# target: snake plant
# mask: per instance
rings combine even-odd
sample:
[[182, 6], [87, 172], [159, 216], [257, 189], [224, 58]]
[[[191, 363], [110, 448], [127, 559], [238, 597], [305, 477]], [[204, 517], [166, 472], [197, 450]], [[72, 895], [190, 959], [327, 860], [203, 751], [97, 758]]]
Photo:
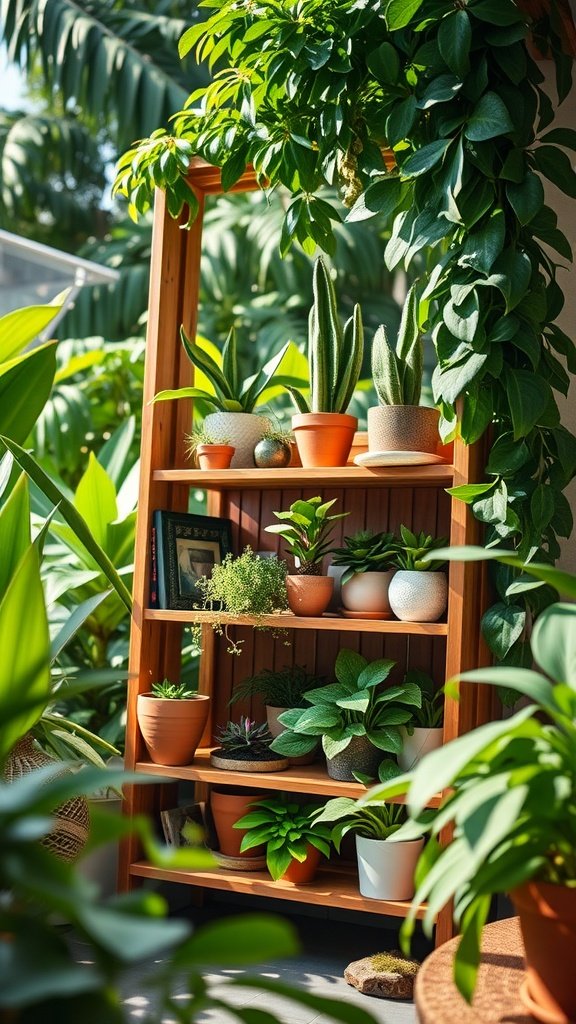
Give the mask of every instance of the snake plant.
[[418, 405], [420, 400], [423, 368], [423, 343], [419, 320], [420, 305], [416, 282], [409, 290], [404, 305], [395, 350], [390, 345], [385, 326], [379, 326], [374, 337], [372, 348], [372, 376], [380, 405]]

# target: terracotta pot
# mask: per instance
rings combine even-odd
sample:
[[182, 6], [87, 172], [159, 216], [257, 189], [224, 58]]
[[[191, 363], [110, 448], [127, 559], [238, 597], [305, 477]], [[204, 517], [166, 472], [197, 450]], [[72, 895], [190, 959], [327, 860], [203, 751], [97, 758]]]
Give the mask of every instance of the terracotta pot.
[[368, 443], [370, 452], [390, 451], [414, 451], [435, 454], [441, 442], [438, 431], [439, 412], [435, 409], [422, 406], [376, 406], [368, 409]]
[[346, 465], [358, 423], [357, 419], [347, 414], [333, 413], [300, 413], [292, 417], [292, 425], [303, 468], [322, 467], [336, 467]]
[[345, 583], [341, 584], [341, 596], [342, 604], [347, 610], [359, 612], [391, 613], [388, 592], [395, 570], [382, 572], [374, 571], [362, 573], [356, 573]]
[[399, 570], [394, 575], [389, 588], [390, 607], [399, 620], [413, 622], [436, 622], [446, 610], [448, 595], [447, 578], [445, 572]]
[[411, 736], [403, 726], [400, 730], [403, 741], [403, 749], [397, 756], [399, 768], [406, 772], [412, 770], [419, 761], [431, 751], [439, 748], [443, 741], [443, 727], [433, 728], [415, 727]]
[[[274, 707], [266, 704], [267, 723], [270, 732], [274, 738], [286, 731], [286, 727], [281, 724], [278, 720], [280, 714], [290, 709], [283, 707]], [[305, 765], [313, 763], [316, 759], [317, 753], [317, 747], [309, 753], [296, 757], [288, 757], [289, 765]]]
[[196, 452], [200, 469], [203, 470], [211, 470], [226, 469], [230, 467], [231, 461], [236, 449], [233, 446], [225, 444], [202, 444], [197, 447]]
[[510, 894], [519, 916], [525, 950], [526, 968], [526, 980], [520, 995], [532, 1014], [539, 1020], [556, 1024], [572, 1024], [576, 1019], [576, 986], [574, 980], [574, 964], [576, 957], [576, 889], [533, 880], [513, 890]]
[[326, 759], [327, 773], [333, 779], [341, 781], [355, 781], [353, 771], [358, 771], [376, 778], [379, 765], [385, 755], [381, 750], [377, 748], [364, 736], [354, 736], [346, 748], [334, 757]]
[[310, 844], [307, 845], [308, 853], [305, 861], [301, 862], [293, 859], [280, 881], [284, 882], [288, 882], [299, 885], [309, 883], [314, 879], [320, 863], [322, 855], [318, 849]]
[[262, 845], [240, 854], [240, 845], [246, 830], [233, 829], [233, 825], [241, 818], [252, 810], [252, 805], [264, 795], [258, 792], [243, 790], [221, 790], [212, 788], [210, 796], [210, 807], [219, 844], [219, 852], [230, 857], [252, 858], [263, 855], [265, 847]]
[[307, 617], [312, 616], [321, 616], [327, 608], [332, 596], [334, 585], [334, 578], [327, 576], [287, 575], [286, 580], [287, 593], [289, 606], [294, 615]]
[[151, 693], [138, 694], [137, 705], [137, 715], [139, 726], [151, 759], [155, 763], [170, 766], [176, 766], [188, 764], [192, 761], [205, 727], [208, 716], [210, 697], [206, 695], [196, 695], [192, 698], [175, 700], [154, 697]]
[[204, 422], [204, 426], [208, 434], [216, 441], [223, 441], [234, 446], [235, 452], [231, 461], [231, 468], [254, 468], [254, 448], [261, 439], [265, 431], [271, 429], [272, 425], [266, 417], [253, 413], [229, 412], [216, 412], [206, 415]]

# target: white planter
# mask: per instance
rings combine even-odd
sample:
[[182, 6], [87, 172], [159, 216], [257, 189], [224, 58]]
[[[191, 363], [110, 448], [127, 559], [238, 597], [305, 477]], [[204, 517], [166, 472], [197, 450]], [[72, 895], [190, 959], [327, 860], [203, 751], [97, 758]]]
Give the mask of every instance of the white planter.
[[226, 412], [215, 412], [206, 416], [203, 426], [210, 437], [217, 442], [226, 441], [236, 449], [231, 461], [231, 468], [255, 468], [254, 449], [267, 429], [271, 429], [271, 423], [267, 418], [254, 413]]
[[356, 573], [346, 582], [341, 585], [341, 596], [342, 604], [347, 610], [359, 612], [390, 613], [390, 605], [388, 595], [389, 587], [395, 572], [391, 570], [384, 572], [377, 571], [361, 573]]
[[409, 735], [405, 727], [400, 730], [403, 741], [403, 749], [398, 755], [398, 765], [404, 771], [410, 771], [425, 755], [441, 746], [443, 739], [443, 728], [414, 727], [413, 735]]
[[414, 875], [416, 864], [424, 844], [424, 838], [403, 842], [372, 839], [356, 835], [356, 843], [359, 877], [359, 887], [361, 895], [369, 899], [384, 900], [411, 900], [415, 891]]
[[441, 571], [436, 572], [399, 570], [395, 574], [390, 584], [389, 591], [389, 600], [391, 609], [399, 620], [414, 622], [434, 622], [446, 611], [448, 592], [448, 586], [446, 574]]

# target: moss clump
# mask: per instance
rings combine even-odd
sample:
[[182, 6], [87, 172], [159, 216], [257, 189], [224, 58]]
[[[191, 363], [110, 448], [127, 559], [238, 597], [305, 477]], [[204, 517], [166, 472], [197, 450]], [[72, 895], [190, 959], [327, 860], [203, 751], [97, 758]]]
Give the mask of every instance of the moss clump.
[[420, 966], [418, 962], [404, 958], [401, 954], [397, 953], [384, 952], [386, 953], [378, 953], [370, 957], [371, 965], [380, 972], [385, 972], [399, 974], [406, 977], [411, 977], [415, 976]]

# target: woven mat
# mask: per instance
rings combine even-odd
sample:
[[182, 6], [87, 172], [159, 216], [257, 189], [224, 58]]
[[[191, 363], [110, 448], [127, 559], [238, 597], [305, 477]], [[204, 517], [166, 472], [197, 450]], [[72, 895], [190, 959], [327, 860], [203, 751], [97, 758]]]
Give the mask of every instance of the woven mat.
[[451, 940], [433, 952], [424, 962], [417, 976], [415, 990], [415, 1003], [420, 1024], [534, 1024], [534, 1018], [527, 1013], [520, 1000], [518, 991], [524, 976], [523, 946], [517, 917], [486, 925], [483, 933], [482, 958], [473, 1007], [469, 1006], [459, 994], [452, 979], [454, 952], [459, 940]]

